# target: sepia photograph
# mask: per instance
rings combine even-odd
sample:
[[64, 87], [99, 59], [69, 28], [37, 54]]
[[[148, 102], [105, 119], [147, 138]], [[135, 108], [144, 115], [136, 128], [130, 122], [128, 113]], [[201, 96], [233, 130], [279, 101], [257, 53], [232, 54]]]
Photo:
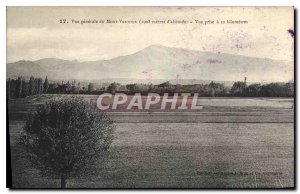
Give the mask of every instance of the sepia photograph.
[[92, 6], [6, 6], [6, 82], [7, 152], [10, 157], [7, 165], [10, 188], [15, 189], [295, 189], [295, 42], [295, 9], [291, 6], [223, 7], [177, 6], [144, 6], [130, 7], [112, 6], [108, 7]]

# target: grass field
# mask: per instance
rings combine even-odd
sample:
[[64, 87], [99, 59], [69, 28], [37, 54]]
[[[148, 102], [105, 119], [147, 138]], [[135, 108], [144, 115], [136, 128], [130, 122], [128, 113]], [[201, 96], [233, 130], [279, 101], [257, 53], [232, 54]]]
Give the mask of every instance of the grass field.
[[[117, 127], [109, 158], [99, 164], [99, 170], [93, 176], [69, 181], [68, 187], [73, 188], [207, 188], [271, 188], [294, 187], [294, 120], [293, 99], [282, 99], [270, 98], [248, 99], [205, 98], [198, 101], [205, 108], [199, 112], [193, 113], [115, 113], [108, 114], [117, 121]], [[16, 145], [16, 140], [22, 130], [27, 113], [34, 110], [35, 106], [45, 102], [50, 96], [44, 96], [40, 98], [32, 98], [13, 100], [9, 101], [9, 129], [11, 144], [13, 187], [28, 187], [59, 187], [59, 180], [46, 179], [39, 176], [36, 170], [31, 167], [26, 160], [22, 159], [22, 149]], [[87, 100], [93, 96], [86, 96]]]

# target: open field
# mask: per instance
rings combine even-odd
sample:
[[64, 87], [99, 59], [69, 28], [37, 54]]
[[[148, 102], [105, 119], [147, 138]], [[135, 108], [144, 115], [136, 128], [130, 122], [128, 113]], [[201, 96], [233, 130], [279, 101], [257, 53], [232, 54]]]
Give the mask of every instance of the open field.
[[[293, 99], [269, 98], [248, 99], [204, 98], [198, 101], [204, 107], [201, 111], [194, 113], [109, 113], [109, 115], [117, 121], [117, 127], [109, 158], [99, 165], [99, 172], [94, 176], [69, 181], [68, 187], [73, 188], [83, 187], [92, 188], [236, 188], [277, 188], [294, 186], [294, 118]], [[9, 101], [9, 122], [12, 158], [13, 187], [59, 187], [59, 180], [50, 180], [39, 176], [36, 171], [29, 166], [28, 162], [20, 157], [23, 153], [21, 148], [16, 145], [16, 140], [22, 130], [27, 113], [34, 110], [35, 106], [45, 102], [50, 96], [44, 96], [40, 98], [32, 98], [13, 100]], [[88, 99], [93, 96], [84, 96]]]

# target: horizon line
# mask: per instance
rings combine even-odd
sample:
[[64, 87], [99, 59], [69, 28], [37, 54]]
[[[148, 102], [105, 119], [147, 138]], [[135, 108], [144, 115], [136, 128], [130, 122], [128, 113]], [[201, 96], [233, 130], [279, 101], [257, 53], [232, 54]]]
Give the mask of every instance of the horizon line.
[[158, 44], [152, 44], [140, 50], [134, 52], [130, 54], [117, 56], [107, 59], [88, 60], [70, 59], [66, 59], [53, 57], [49, 57], [41, 58], [33, 60], [23, 59], [17, 61], [11, 62], [7, 62], [7, 57], [6, 60], [6, 64], [15, 63], [22, 61], [27, 61], [34, 62], [45, 59], [53, 59], [69, 61], [75, 61], [81, 63], [88, 62], [107, 61], [115, 59], [120, 57], [124, 57], [128, 56], [133, 55], [142, 51], [148, 48], [153, 47], [162, 47], [172, 49], [181, 49], [190, 51], [194, 52], [211, 53], [216, 54], [220, 54], [236, 56], [240, 56], [244, 57], [262, 59], [267, 60], [278, 61], [289, 62], [293, 62], [295, 61], [291, 61], [279, 59], [273, 59], [264, 57], [256, 57], [238, 54], [235, 54], [223, 52], [205, 51], [198, 50], [185, 48], [179, 47], [174, 47], [166, 46]]

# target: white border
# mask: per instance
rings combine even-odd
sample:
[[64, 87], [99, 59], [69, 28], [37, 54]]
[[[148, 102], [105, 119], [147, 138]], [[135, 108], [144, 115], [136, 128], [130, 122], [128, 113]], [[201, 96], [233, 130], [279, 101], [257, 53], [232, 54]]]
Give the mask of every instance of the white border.
[[[6, 188], [6, 115], [6, 93], [5, 89], [6, 69], [6, 6], [294, 6], [299, 13], [300, 5], [299, 0], [235, 0], [220, 1], [204, 0], [199, 1], [193, 0], [161, 0], [157, 1], [153, 0], [109, 0], [105, 1], [89, 0], [75, 0], [71, 1], [67, 0], [18, 0], [8, 0], [0, 2], [0, 39], [1, 43], [0, 46], [1, 50], [0, 57], [1, 62], [0, 69], [0, 75], [1, 79], [0, 84], [0, 94], [1, 92], [0, 106], [2, 110], [0, 114], [1, 127], [0, 154], [1, 158], [0, 162], [1, 164], [0, 189], [1, 193], [7, 193], [11, 191]], [[152, 191], [159, 194], [167, 191]], [[86, 191], [73, 191], [70, 192], [82, 193]], [[297, 97], [298, 106], [299, 108], [299, 94]], [[297, 132], [297, 139], [299, 142], [299, 132]], [[297, 185], [299, 188], [299, 178], [297, 178]], [[297, 156], [299, 156], [299, 148], [297, 149]], [[53, 193], [56, 191], [46, 191], [48, 193]], [[299, 75], [299, 68], [297, 68], [297, 75]], [[297, 91], [299, 91], [299, 86], [297, 82]], [[45, 191], [36, 191], [36, 193], [41, 193]], [[248, 191], [238, 191], [240, 193], [244, 193]], [[282, 193], [285, 191], [278, 191], [275, 193]], [[299, 18], [296, 25], [299, 27]], [[299, 168], [299, 157], [297, 167]], [[127, 193], [132, 191], [121, 191]], [[299, 114], [297, 114], [297, 121], [299, 117]], [[190, 192], [188, 191], [183, 191], [183, 193]], [[146, 191], [137, 191], [141, 193]], [[219, 192], [217, 191], [208, 191], [211, 192]], [[297, 53], [299, 57], [299, 49]], [[17, 193], [21, 191], [13, 191]], [[261, 191], [253, 191], [257, 193]], [[118, 191], [110, 191], [113, 192], [120, 192]], [[237, 192], [235, 191], [228, 191], [231, 192]]]
[[61, 6], [65, 5], [80, 6], [97, 6], [95, 5], [102, 6], [255, 6], [291, 6], [297, 4], [295, 0], [282, 0], [278, 1], [272, 0], [243, 0], [245, 1], [238, 0], [220, 1], [204, 0], [200, 1], [192, 0], [162, 0], [158, 1], [148, 0], [139, 0], [141, 1], [133, 0], [111, 0], [107, 1], [101, 0], [71, 0], [73, 1], [67, 0], [51, 0], [53, 1], [47, 0], [42, 1], [38, 0], [26, 0], [28, 1], [20, 0], [10, 0], [5, 3], [7, 6], [29, 6], [33, 5], [48, 6], [52, 5], [53, 6]]

